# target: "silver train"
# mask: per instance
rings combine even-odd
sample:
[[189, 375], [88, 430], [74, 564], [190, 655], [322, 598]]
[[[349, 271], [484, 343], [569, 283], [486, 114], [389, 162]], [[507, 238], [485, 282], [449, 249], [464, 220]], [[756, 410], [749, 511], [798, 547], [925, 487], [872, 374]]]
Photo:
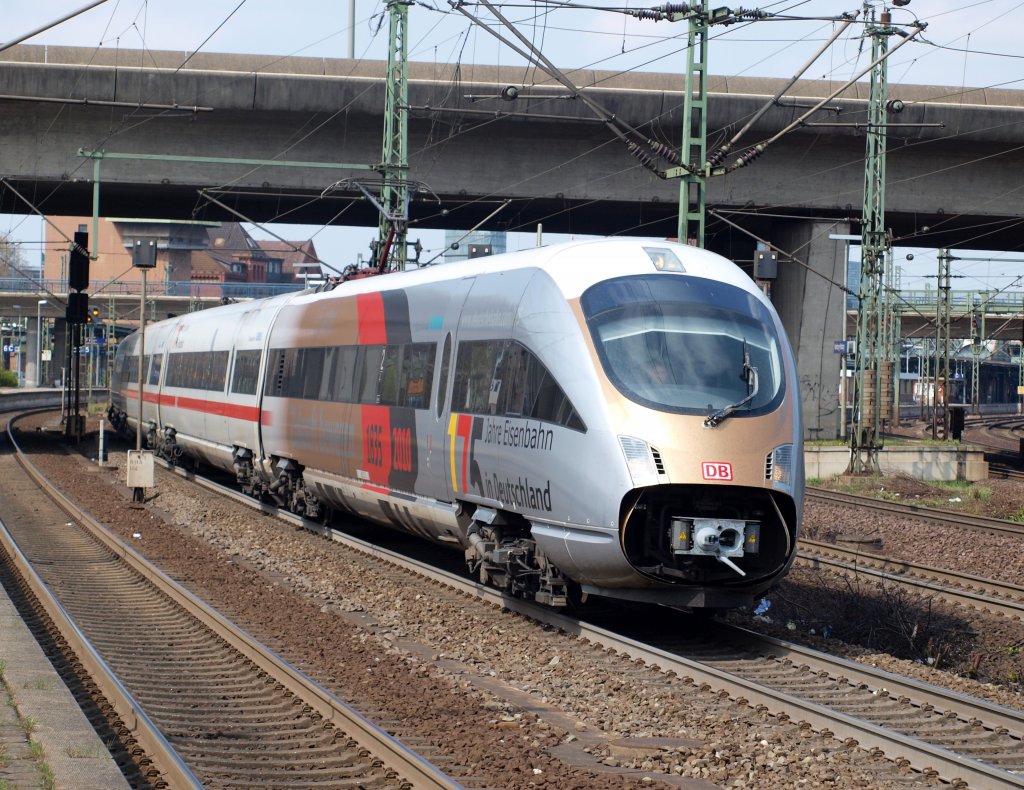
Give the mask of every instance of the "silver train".
[[[782, 577], [794, 560], [804, 492], [800, 412], [794, 358], [777, 314], [747, 276], [732, 263], [712, 253], [674, 243], [604, 240], [572, 243], [341, 283], [331, 290], [309, 291], [195, 312], [147, 326], [143, 363], [142, 423], [148, 446], [168, 459], [201, 462], [233, 472], [243, 491], [317, 520], [340, 510], [462, 550], [482, 582], [558, 607], [585, 593], [706, 609], [746, 604]], [[110, 418], [118, 429], [134, 434], [138, 418], [139, 333], [120, 342], [115, 361]]]

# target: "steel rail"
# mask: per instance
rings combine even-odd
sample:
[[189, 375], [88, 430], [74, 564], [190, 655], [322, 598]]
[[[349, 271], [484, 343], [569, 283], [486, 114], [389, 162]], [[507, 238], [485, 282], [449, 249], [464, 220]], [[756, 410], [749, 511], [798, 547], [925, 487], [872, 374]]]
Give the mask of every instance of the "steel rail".
[[[860, 573], [895, 582], [901, 585], [940, 593], [948, 599], [1018, 618], [1024, 620], [1024, 587], [978, 576], [884, 557], [817, 541], [801, 539], [800, 546], [811, 550], [811, 554], [798, 553], [798, 560], [811, 564], [819, 563], [845, 571]], [[954, 585], [935, 584], [936, 580]], [[958, 586], [971, 587], [976, 589], [958, 589]]]
[[[110, 703], [132, 736], [149, 757], [163, 780], [174, 788], [194, 788], [201, 790], [202, 785], [132, 695], [123, 685], [113, 671], [38, 575], [4, 524], [0, 519], [0, 543], [11, 558], [13, 566], [22, 578], [25, 586], [35, 597], [86, 672]], [[72, 505], [70, 511], [65, 504], [60, 504], [70, 515], [76, 516], [80, 511]], [[19, 456], [20, 451], [8, 426], [8, 435]], [[26, 469], [31, 477], [36, 479], [32, 472]]]
[[227, 643], [288, 689], [327, 721], [332, 723], [371, 754], [381, 759], [385, 767], [391, 769], [418, 788], [437, 788], [441, 790], [461, 790], [462, 786], [351, 707], [283, 660], [274, 652], [251, 637], [150, 563], [133, 549], [108, 532], [99, 522], [83, 511], [52, 485], [21, 451], [11, 430], [12, 420], [8, 427], [8, 435], [20, 464], [39, 486], [110, 551], [121, 558], [133, 569]]
[[[891, 759], [905, 758], [918, 770], [934, 769], [944, 780], [965, 782], [974, 790], [1004, 790], [1024, 787], [1024, 778], [968, 757], [763, 685], [740, 676], [623, 636], [527, 601], [508, 596], [499, 591], [436, 568], [253, 499], [225, 486], [161, 461], [165, 468], [207, 489], [268, 515], [273, 515], [352, 549], [402, 567], [437, 583], [583, 639], [603, 649], [609, 649], [662, 671], [690, 678], [698, 684], [705, 683], [753, 707], [761, 705], [773, 713], [787, 715], [791, 720], [802, 721], [819, 731], [826, 730], [839, 739], [853, 738], [864, 749], [879, 748]], [[891, 689], [904, 682], [903, 678], [861, 666], [860, 677], [873, 679], [870, 684]], [[1007, 721], [1007, 709], [977, 699], [973, 705], [975, 713], [994, 709], [997, 721]], [[961, 709], [966, 703], [954, 700], [957, 695], [949, 691], [948, 704], [951, 710]], [[915, 695], [921, 695], [926, 684], [912, 680]], [[776, 640], [775, 650], [783, 650], [789, 646]], [[843, 662], [837, 674], [846, 674], [848, 662]], [[1013, 728], [1020, 729], [1024, 726], [1018, 716]], [[936, 699], [947, 692], [935, 687]]]
[[962, 527], [966, 526], [987, 531], [993, 534], [1005, 536], [1024, 537], [1024, 524], [1001, 519], [957, 513], [940, 509], [894, 502], [856, 495], [831, 491], [822, 488], [807, 486], [807, 495], [809, 499], [838, 504], [844, 504], [932, 522], [939, 522], [946, 526]]
[[163, 781], [173, 788], [190, 788], [202, 790], [203, 784], [190, 770], [133, 696], [121, 683], [116, 675], [52, 594], [20, 549], [4, 523], [0, 520], [0, 544], [12, 559], [12, 564], [23, 580], [25, 586], [36, 598], [89, 676], [117, 712], [125, 727], [150, 759]]
[[934, 709], [955, 713], [961, 720], [984, 719], [987, 725], [1004, 728], [1015, 737], [1024, 739], [1024, 712], [1018, 711], [908, 677], [897, 675], [807, 647], [753, 632], [739, 626], [724, 623], [716, 625], [727, 638], [749, 650], [752, 642], [760, 652], [780, 659], [809, 666], [812, 670], [826, 672], [832, 677], [841, 678], [853, 684], [863, 684], [872, 688], [886, 689], [890, 694], [895, 690], [909, 699], [911, 703], [919, 707], [930, 706]]

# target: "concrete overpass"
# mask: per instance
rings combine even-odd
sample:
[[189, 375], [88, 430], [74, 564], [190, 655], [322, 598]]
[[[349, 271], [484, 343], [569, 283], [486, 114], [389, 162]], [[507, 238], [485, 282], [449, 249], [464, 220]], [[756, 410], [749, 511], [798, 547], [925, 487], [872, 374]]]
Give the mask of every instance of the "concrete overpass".
[[[322, 197], [325, 186], [347, 179], [375, 179], [367, 166], [380, 161], [384, 63], [341, 60], [195, 54], [183, 67], [187, 53], [21, 46], [0, 53], [0, 175], [50, 214], [89, 214], [97, 172], [102, 215], [235, 220], [236, 216], [198, 195], [202, 188], [253, 220], [376, 225], [377, 214], [351, 183]], [[540, 222], [547, 231], [675, 235], [678, 187], [641, 167], [583, 104], [552, 83], [533, 84], [520, 68], [411, 64], [410, 177], [423, 185], [410, 206], [415, 227], [471, 227], [506, 199], [512, 201], [489, 226], [509, 230], [531, 230]], [[828, 436], [838, 422], [832, 341], [844, 336], [846, 247], [828, 236], [857, 230], [863, 189], [863, 130], [854, 126], [815, 125], [865, 121], [866, 86], [858, 85], [767, 151], [756, 163], [710, 183], [709, 246], [749, 267], [756, 235], [784, 251], [773, 298], [796, 348], [810, 435]], [[1024, 165], [1024, 93], [1002, 90], [963, 91], [939, 86], [893, 86], [890, 93], [908, 105], [889, 130], [887, 222], [905, 245], [1017, 249], [1024, 199], [1018, 176]], [[582, 70], [570, 76], [612, 112], [668, 146], [680, 139], [681, 75], [645, 73], [619, 75]], [[709, 127], [720, 140], [778, 90], [780, 80], [709, 76]], [[745, 142], [761, 141], [805, 112], [814, 97], [828, 96], [838, 85], [811, 81], [801, 84], [762, 117]], [[0, 212], [26, 210], [11, 191], [0, 189]], [[509, 84], [520, 89], [515, 102], [502, 101], [499, 94]], [[80, 148], [103, 153], [104, 159], [82, 158]], [[258, 164], [267, 159], [287, 160], [286, 167]]]
[[[77, 154], [81, 148], [113, 155], [209, 157], [322, 163], [331, 167], [269, 167], [243, 163], [105, 159], [100, 169], [103, 211], [108, 216], [235, 218], [196, 196], [199, 188], [218, 189], [224, 200], [256, 220], [376, 225], [376, 214], [352, 187], [319, 199], [324, 188], [340, 179], [373, 175], [344, 165], [368, 166], [380, 161], [385, 63], [197, 53], [182, 67], [188, 53], [21, 46], [0, 53], [0, 171], [52, 214], [82, 214], [91, 208], [93, 166]], [[535, 86], [520, 68], [415, 63], [410, 66], [410, 177], [425, 185], [412, 204], [413, 221], [425, 227], [470, 227], [506, 197], [514, 202], [494, 220], [493, 227], [530, 231], [538, 221], [553, 232], [674, 234], [679, 183], [660, 179], [641, 167], [583, 104], [549, 81]], [[1024, 162], [1024, 94], [1009, 90], [962, 90], [939, 86], [893, 86], [890, 93], [908, 105], [889, 132], [887, 216], [898, 238], [912, 236], [917, 246], [955, 246], [969, 241], [978, 248], [1012, 249], [1021, 244], [1015, 227], [1024, 203], [1016, 173]], [[777, 142], [756, 163], [710, 183], [709, 205], [725, 211], [757, 212], [730, 215], [745, 226], [770, 234], [782, 214], [858, 223], [862, 198], [864, 129], [812, 124], [864, 122], [867, 87], [859, 83], [801, 129]], [[679, 145], [682, 77], [674, 74], [579, 71], [571, 77], [614, 114], [669, 145]], [[709, 77], [709, 129], [719, 138], [771, 97], [783, 82], [764, 78]], [[761, 119], [744, 143], [758, 142], [802, 114], [813, 97], [825, 97], [839, 85], [830, 82], [804, 81]], [[0, 211], [23, 210], [9, 193], [1, 195]], [[520, 98], [512, 102], [499, 99], [502, 87], [517, 86]], [[711, 221], [712, 235], [729, 237], [729, 226]], [[920, 123], [943, 123], [943, 128], [914, 126]], [[746, 239], [732, 252], [751, 248]]]

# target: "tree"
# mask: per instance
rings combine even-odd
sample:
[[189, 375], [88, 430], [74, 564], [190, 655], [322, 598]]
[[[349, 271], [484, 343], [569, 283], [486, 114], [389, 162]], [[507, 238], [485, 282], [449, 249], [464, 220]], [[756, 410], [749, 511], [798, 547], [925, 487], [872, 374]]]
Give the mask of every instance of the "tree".
[[23, 278], [25, 263], [19, 244], [4, 233], [0, 233], [0, 279], [7, 278]]

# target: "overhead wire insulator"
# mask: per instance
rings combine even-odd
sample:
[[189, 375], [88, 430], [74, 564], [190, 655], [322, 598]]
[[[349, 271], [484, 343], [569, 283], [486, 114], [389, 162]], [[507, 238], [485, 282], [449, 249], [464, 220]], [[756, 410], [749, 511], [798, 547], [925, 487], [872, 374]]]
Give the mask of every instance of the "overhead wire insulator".
[[737, 9], [732, 9], [732, 17], [738, 21], [743, 19], [752, 20], [766, 19], [770, 14], [760, 9], [751, 9], [739, 8]]
[[691, 13], [692, 9], [687, 3], [666, 3], [665, 5], [657, 8], [639, 9], [628, 10], [627, 13], [639, 19], [644, 20], [660, 21], [671, 18], [676, 15], [683, 15]]
[[733, 165], [734, 169], [746, 166], [757, 159], [764, 151], [764, 145], [757, 145], [748, 149], [738, 156]]
[[665, 18], [664, 17], [659, 9], [635, 9], [628, 12], [628, 13], [638, 19], [645, 20], [659, 21]]
[[647, 138], [646, 143], [652, 150], [653, 154], [661, 157], [676, 165], [681, 164], [681, 158], [679, 152], [675, 149], [663, 143], [648, 139]]
[[729, 149], [724, 147], [719, 147], [712, 151], [707, 158], [707, 163], [708, 167], [713, 168], [720, 166], [722, 164], [729, 152]]
[[665, 172], [657, 167], [657, 164], [653, 156], [648, 152], [644, 150], [636, 143], [632, 141], [626, 141], [627, 149], [631, 155], [638, 159], [642, 166], [650, 170], [660, 178], [666, 178]]
[[627, 146], [629, 153], [641, 162], [645, 167], [652, 168], [654, 167], [654, 158], [647, 152], [641, 149], [640, 146], [633, 142], [628, 142]]

